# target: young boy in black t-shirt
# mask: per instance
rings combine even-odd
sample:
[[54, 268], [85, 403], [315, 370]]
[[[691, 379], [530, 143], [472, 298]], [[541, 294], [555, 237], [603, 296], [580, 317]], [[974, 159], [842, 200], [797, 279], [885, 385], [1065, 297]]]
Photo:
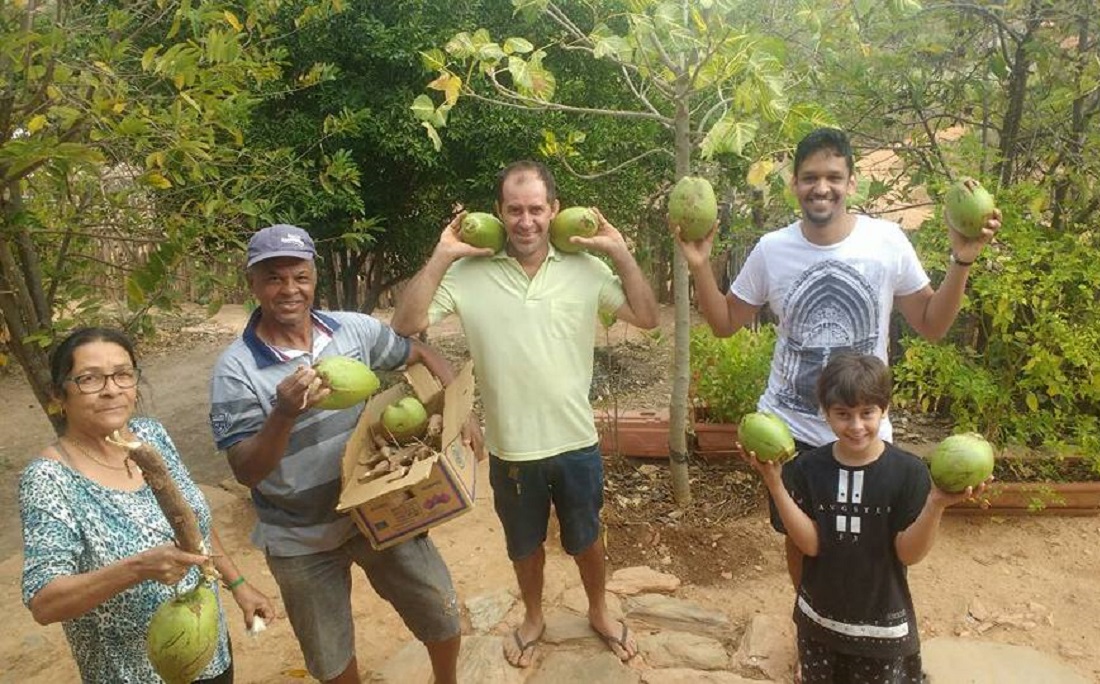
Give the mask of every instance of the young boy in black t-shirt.
[[798, 630], [798, 647], [802, 684], [834, 683], [855, 684], [919, 684], [923, 679], [915, 614], [905, 568], [922, 560], [932, 547], [944, 508], [982, 492], [986, 484], [951, 495], [932, 486], [928, 468], [921, 459], [880, 439], [879, 426], [891, 400], [891, 371], [874, 355], [843, 354], [833, 357], [822, 371], [817, 387], [818, 400], [837, 441], [804, 453], [784, 465], [761, 462], [749, 453], [745, 458], [760, 473], [770, 493], [772, 525], [787, 536], [806, 555], [793, 617]]

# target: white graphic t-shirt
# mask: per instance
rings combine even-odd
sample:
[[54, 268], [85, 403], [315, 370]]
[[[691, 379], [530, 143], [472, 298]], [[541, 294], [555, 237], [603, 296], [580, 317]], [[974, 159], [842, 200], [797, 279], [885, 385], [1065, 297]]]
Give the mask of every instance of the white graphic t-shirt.
[[[839, 352], [873, 353], [887, 363], [889, 321], [895, 297], [913, 294], [930, 283], [911, 243], [898, 224], [860, 215], [851, 234], [839, 243], [823, 246], [812, 244], [802, 234], [799, 221], [761, 237], [729, 291], [754, 307], [767, 304], [779, 319], [778, 336], [767, 387], [758, 404], [758, 409], [778, 414], [788, 423], [795, 438], [816, 447], [836, 439], [816, 404], [816, 381], [831, 356]], [[888, 419], [883, 420], [880, 436], [890, 442], [893, 430]]]

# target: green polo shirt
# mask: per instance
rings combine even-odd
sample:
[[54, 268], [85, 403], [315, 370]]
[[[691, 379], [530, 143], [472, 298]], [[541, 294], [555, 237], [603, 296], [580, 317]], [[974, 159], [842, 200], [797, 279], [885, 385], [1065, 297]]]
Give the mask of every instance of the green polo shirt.
[[503, 251], [492, 257], [463, 258], [451, 265], [435, 295], [428, 314], [433, 324], [453, 313], [459, 315], [473, 361], [486, 423], [486, 443], [491, 453], [507, 461], [535, 460], [595, 444], [598, 438], [589, 401], [598, 311], [615, 312], [627, 301], [620, 280], [602, 260], [585, 253], [569, 254], [558, 252], [551, 245], [549, 255], [533, 278], [529, 278], [518, 262]]

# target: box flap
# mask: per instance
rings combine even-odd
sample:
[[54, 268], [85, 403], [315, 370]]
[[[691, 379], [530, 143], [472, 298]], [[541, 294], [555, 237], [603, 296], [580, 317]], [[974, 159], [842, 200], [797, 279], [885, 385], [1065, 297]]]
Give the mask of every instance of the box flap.
[[444, 448], [458, 437], [467, 418], [473, 408], [475, 385], [472, 362], [467, 362], [446, 389], [443, 411], [443, 423], [442, 444]]
[[417, 363], [406, 368], [405, 377], [417, 398], [426, 406], [432, 403], [435, 398], [443, 391], [442, 383], [422, 364]]

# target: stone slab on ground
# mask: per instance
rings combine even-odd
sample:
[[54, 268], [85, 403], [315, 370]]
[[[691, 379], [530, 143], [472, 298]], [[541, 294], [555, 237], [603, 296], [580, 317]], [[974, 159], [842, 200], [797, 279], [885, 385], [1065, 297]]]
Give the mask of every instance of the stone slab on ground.
[[1056, 658], [1027, 647], [991, 642], [951, 637], [936, 637], [922, 644], [922, 660], [929, 684], [1087, 684], [1089, 679]]
[[761, 614], [753, 617], [743, 634], [737, 651], [731, 660], [730, 669], [766, 679], [780, 680], [792, 673], [796, 658], [795, 627], [790, 615]]
[[729, 618], [722, 612], [706, 608], [694, 602], [658, 594], [644, 594], [624, 599], [623, 606], [628, 620], [637, 621], [657, 627], [712, 636], [722, 639], [728, 637], [731, 630]]
[[769, 680], [749, 679], [730, 672], [718, 671], [706, 671], [683, 668], [669, 668], [667, 669], [654, 669], [643, 672], [641, 680], [643, 684], [776, 684]]
[[597, 643], [598, 637], [586, 616], [578, 615], [571, 611], [558, 608], [553, 608], [546, 611], [545, 616], [546, 630], [543, 637], [543, 641], [549, 644], [561, 644], [580, 641]]
[[472, 597], [465, 602], [467, 613], [472, 629], [477, 633], [484, 633], [489, 631], [502, 621], [517, 601], [516, 597], [507, 589], [501, 589], [494, 592]]
[[726, 668], [729, 662], [729, 656], [720, 641], [710, 637], [678, 631], [664, 631], [650, 635], [641, 635], [637, 637], [639, 648], [645, 659], [646, 663], [656, 668], [689, 668], [695, 670], [721, 670]]
[[[562, 606], [580, 615], [587, 615], [588, 607], [588, 600], [583, 585], [578, 584], [565, 590], [560, 598]], [[606, 591], [605, 598], [608, 611], [613, 619], [622, 619], [622, 606], [619, 597], [615, 594]]]
[[671, 593], [681, 586], [681, 580], [674, 575], [660, 572], [646, 566], [635, 566], [615, 571], [607, 583], [607, 590], [620, 595], [631, 596], [643, 593]]
[[604, 684], [637, 684], [640, 676], [608, 651], [594, 654], [583, 651], [573, 651], [565, 650], [547, 653], [537, 664], [537, 670], [527, 680], [527, 684], [562, 684], [568, 682], [586, 682]]

